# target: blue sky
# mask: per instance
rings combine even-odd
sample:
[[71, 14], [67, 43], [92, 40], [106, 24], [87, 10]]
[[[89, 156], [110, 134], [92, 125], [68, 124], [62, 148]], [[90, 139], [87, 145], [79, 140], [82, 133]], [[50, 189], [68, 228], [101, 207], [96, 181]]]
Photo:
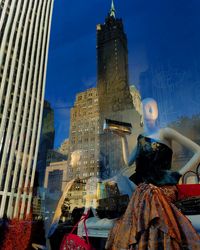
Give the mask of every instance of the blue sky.
[[[193, 113], [197, 113], [200, 109], [198, 102], [200, 95], [200, 34], [199, 30], [200, 26], [200, 0], [155, 0], [151, 1], [147, 0], [115, 0], [115, 5], [117, 16], [122, 18], [128, 39], [129, 59], [129, 73], [130, 83], [136, 85], [140, 90], [143, 97], [150, 95], [159, 99], [167, 92], [166, 102], [160, 106], [164, 108], [169, 107], [171, 118], [182, 115], [189, 115]], [[47, 72], [46, 93], [46, 98], [55, 110], [55, 126], [56, 132], [55, 147], [58, 147], [63, 140], [68, 137], [69, 130], [70, 108], [73, 105], [76, 93], [96, 85], [96, 24], [103, 23], [110, 8], [111, 0], [78, 0], [74, 1], [64, 0], [55, 0], [54, 5]], [[158, 86], [158, 79], [154, 77], [155, 70], [159, 76], [157, 71], [168, 72], [164, 77], [162, 86]], [[188, 103], [187, 107], [182, 108], [184, 103]], [[180, 95], [179, 101], [174, 95]], [[67, 107], [64, 109], [57, 109], [60, 107]], [[172, 80], [168, 80], [169, 74]]]

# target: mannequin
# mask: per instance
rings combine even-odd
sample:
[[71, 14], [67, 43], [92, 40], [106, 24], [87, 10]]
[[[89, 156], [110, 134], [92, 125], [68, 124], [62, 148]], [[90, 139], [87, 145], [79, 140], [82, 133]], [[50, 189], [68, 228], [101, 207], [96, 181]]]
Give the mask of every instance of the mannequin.
[[[122, 138], [122, 145], [124, 161], [129, 167], [136, 161], [136, 166], [135, 173], [129, 178], [137, 185], [138, 185], [132, 196], [125, 213], [122, 218], [118, 220], [113, 228], [110, 232], [106, 245], [106, 249], [112, 250], [131, 249], [143, 250], [148, 249], [152, 250], [157, 249], [169, 250], [194, 249], [200, 249], [200, 237], [193, 227], [191, 223], [178, 209], [173, 203], [177, 200], [177, 189], [176, 185], [179, 181], [182, 174], [196, 166], [200, 160], [200, 147], [189, 139], [170, 128], [164, 128], [160, 129], [157, 125], [156, 121], [158, 116], [158, 109], [156, 101], [151, 98], [143, 99], [144, 133], [138, 136], [137, 147], [135, 147], [129, 156], [127, 137], [119, 132], [115, 132]], [[177, 172], [171, 171], [172, 149], [172, 141], [175, 141], [194, 152], [193, 157]]]
[[[157, 125], [156, 121], [158, 117], [158, 109], [157, 104], [155, 100], [151, 98], [147, 98], [142, 101], [144, 125], [144, 136], [151, 138], [166, 145], [171, 148], [172, 146], [172, 141], [176, 141], [176, 142], [190, 150], [194, 153], [193, 157], [178, 171], [182, 175], [186, 172], [194, 168], [199, 164], [200, 160], [200, 146], [198, 145], [188, 138], [179, 133], [173, 129], [168, 127], [159, 129]], [[135, 147], [129, 156], [127, 138], [122, 134], [120, 134], [122, 141], [123, 157], [126, 164], [126, 165], [130, 166], [134, 163], [136, 155], [136, 149]]]

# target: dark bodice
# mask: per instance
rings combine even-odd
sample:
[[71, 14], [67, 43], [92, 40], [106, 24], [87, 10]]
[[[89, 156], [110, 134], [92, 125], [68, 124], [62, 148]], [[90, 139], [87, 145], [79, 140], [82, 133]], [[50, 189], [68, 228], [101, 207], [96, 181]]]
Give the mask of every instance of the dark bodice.
[[181, 176], [178, 172], [171, 171], [172, 154], [173, 154], [172, 150], [166, 145], [151, 138], [143, 136], [144, 135], [139, 135], [138, 137], [136, 157], [136, 172], [130, 178], [134, 183], [138, 185], [138, 184], [143, 182], [150, 183], [157, 185], [172, 185], [177, 184]]

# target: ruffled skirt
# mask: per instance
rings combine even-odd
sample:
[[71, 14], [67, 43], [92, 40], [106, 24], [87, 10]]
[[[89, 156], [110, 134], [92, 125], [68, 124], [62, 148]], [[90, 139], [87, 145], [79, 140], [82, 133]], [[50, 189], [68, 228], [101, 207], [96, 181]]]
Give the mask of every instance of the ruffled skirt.
[[122, 218], [118, 220], [109, 235], [106, 245], [106, 249], [113, 250], [125, 250], [129, 249], [136, 250], [186, 250], [200, 250], [200, 237], [193, 227], [191, 223], [178, 209], [173, 203], [176, 199], [177, 195], [177, 190], [176, 186], [165, 186], [159, 187], [149, 184], [141, 183], [133, 194], [126, 211]]

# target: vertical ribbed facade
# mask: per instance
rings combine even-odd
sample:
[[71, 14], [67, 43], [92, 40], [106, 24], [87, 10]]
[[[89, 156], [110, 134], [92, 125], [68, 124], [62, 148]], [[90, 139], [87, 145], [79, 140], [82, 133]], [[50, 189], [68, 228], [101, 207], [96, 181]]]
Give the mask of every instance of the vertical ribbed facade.
[[10, 217], [15, 217], [24, 218], [31, 211], [32, 192], [34, 181], [39, 141], [41, 126], [44, 96], [48, 50], [51, 20], [53, 5], [53, 0], [1, 0], [0, 3], [0, 218], [6, 214]]

